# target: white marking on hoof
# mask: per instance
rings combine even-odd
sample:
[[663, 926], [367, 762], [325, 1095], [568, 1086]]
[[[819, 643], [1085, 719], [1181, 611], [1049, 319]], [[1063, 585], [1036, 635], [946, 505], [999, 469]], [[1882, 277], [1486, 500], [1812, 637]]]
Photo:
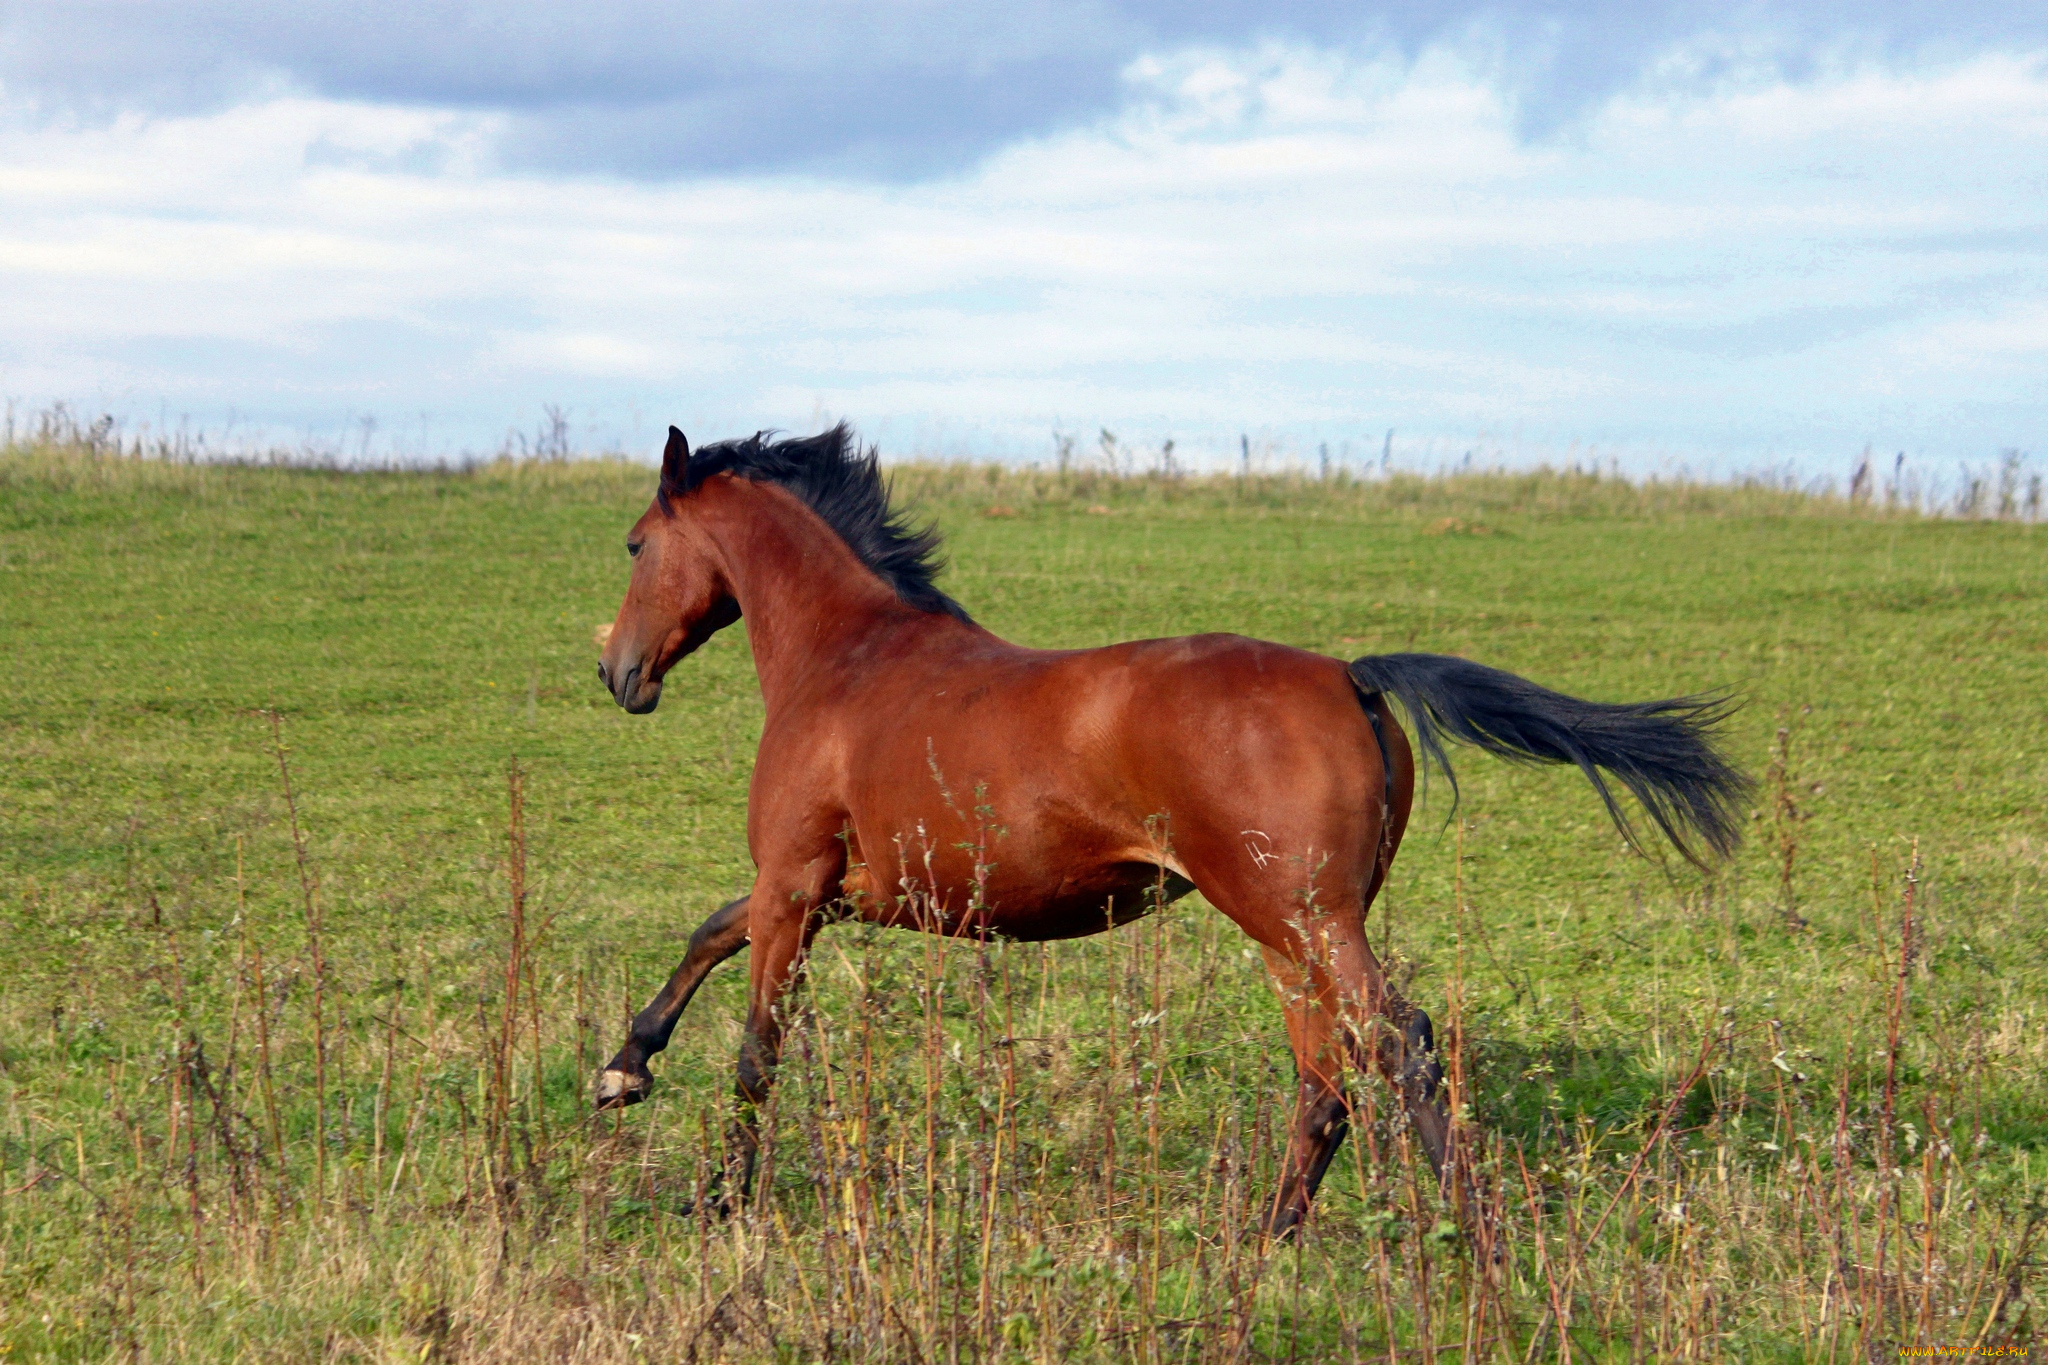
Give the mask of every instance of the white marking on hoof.
[[633, 1078], [621, 1070], [607, 1069], [600, 1074], [596, 1097], [600, 1106], [618, 1103], [630, 1103], [645, 1093], [633, 1083]]

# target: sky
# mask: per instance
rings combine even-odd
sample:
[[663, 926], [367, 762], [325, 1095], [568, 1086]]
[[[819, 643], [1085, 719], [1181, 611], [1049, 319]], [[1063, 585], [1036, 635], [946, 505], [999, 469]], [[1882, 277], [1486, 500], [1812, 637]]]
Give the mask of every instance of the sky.
[[889, 453], [1048, 459], [1057, 433], [1142, 464], [1171, 439], [1182, 461], [1378, 462], [1619, 460], [1634, 469], [1846, 471], [1865, 448], [1942, 466], [2048, 447], [2048, 10], [2012, 3], [1914, 4], [1158, 4], [1092, 0], [535, 5], [311, 0], [290, 7], [206, 0], [16, 0], [0, 9], [0, 394], [20, 417], [55, 402], [143, 427], [384, 457], [440, 458], [534, 439], [552, 405], [578, 446], [652, 455], [671, 421], [699, 440], [848, 418]]

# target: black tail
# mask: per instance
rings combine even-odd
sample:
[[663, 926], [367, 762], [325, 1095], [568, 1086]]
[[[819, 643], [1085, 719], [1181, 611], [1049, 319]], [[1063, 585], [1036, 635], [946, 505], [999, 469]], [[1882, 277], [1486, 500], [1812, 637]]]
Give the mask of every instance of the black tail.
[[1624, 836], [1635, 842], [1629, 821], [1601, 770], [1619, 779], [1684, 856], [1705, 867], [1688, 836], [1695, 836], [1714, 857], [1728, 857], [1740, 841], [1739, 811], [1753, 783], [1718, 752], [1711, 741], [1711, 731], [1733, 711], [1734, 703], [1726, 696], [1699, 696], [1626, 704], [1593, 703], [1550, 691], [1513, 674], [1449, 656], [1408, 653], [1357, 658], [1348, 667], [1361, 692], [1389, 694], [1400, 702], [1413, 723], [1423, 756], [1441, 767], [1456, 794], [1457, 784], [1442, 742], [1445, 735], [1510, 760], [1576, 764], [1592, 782]]

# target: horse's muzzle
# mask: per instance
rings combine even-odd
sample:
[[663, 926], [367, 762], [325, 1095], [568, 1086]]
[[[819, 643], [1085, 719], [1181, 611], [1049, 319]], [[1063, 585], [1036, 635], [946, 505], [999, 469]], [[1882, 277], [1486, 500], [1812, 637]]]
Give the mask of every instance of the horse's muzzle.
[[604, 662], [598, 664], [598, 677], [619, 705], [630, 714], [646, 714], [655, 710], [660, 701], [661, 683], [647, 681], [643, 664], [635, 663], [620, 677], [615, 680]]

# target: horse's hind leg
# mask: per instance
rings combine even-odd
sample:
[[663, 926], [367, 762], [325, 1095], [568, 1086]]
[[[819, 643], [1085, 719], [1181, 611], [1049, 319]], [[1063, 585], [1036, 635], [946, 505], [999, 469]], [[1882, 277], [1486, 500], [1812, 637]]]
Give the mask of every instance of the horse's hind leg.
[[[1440, 1102], [1428, 1017], [1393, 993], [1366, 940], [1362, 916], [1342, 913], [1298, 919], [1279, 947], [1265, 946], [1266, 963], [1280, 990], [1299, 1086], [1294, 1128], [1279, 1187], [1264, 1221], [1267, 1232], [1289, 1234], [1306, 1216], [1324, 1174], [1345, 1137], [1351, 1105], [1342, 1078], [1347, 1052], [1352, 1065], [1377, 1068], [1399, 1095], [1435, 1170], [1443, 1174], [1449, 1122]], [[1361, 1032], [1374, 1034], [1374, 1046], [1361, 1043]]]
[[1294, 955], [1267, 947], [1265, 959], [1283, 998], [1284, 1017], [1297, 1071], [1298, 1093], [1293, 1126], [1279, 1185], [1261, 1220], [1261, 1230], [1273, 1236], [1290, 1236], [1304, 1220], [1324, 1176], [1348, 1130], [1349, 1100], [1342, 1082], [1344, 1058], [1339, 1038], [1338, 996], [1329, 972], [1320, 963], [1298, 961]]
[[1393, 992], [1366, 939], [1362, 910], [1260, 917], [1243, 913], [1241, 902], [1211, 897], [1264, 947], [1267, 963], [1280, 989], [1300, 1087], [1294, 1126], [1278, 1189], [1263, 1221], [1267, 1232], [1287, 1235], [1304, 1220], [1323, 1176], [1346, 1134], [1350, 1104], [1342, 1079], [1346, 1053], [1355, 1066], [1377, 1069], [1397, 1094], [1435, 1171], [1444, 1176], [1449, 1153], [1449, 1119], [1442, 1103], [1428, 1017]]
[[1441, 1094], [1442, 1068], [1436, 1058], [1433, 1025], [1428, 1014], [1399, 995], [1387, 982], [1368, 946], [1362, 952], [1370, 966], [1354, 991], [1364, 1006], [1356, 1011], [1356, 1026], [1344, 1029], [1355, 1066], [1377, 1070], [1399, 1100], [1441, 1183], [1448, 1176], [1450, 1119]]
[[[1398, 1098], [1441, 1183], [1448, 1176], [1450, 1147], [1449, 1115], [1441, 1094], [1442, 1068], [1435, 1055], [1434, 1025], [1427, 1013], [1404, 998], [1387, 980], [1384, 970], [1361, 931], [1357, 952], [1338, 963], [1347, 991], [1353, 1003], [1356, 1027], [1346, 1028], [1346, 1038], [1355, 1066], [1377, 1070]], [[1405, 821], [1404, 817], [1383, 846], [1363, 901], [1367, 911], [1382, 888]], [[1369, 1044], [1359, 1036], [1362, 1030], [1372, 1037]]]
[[652, 1089], [652, 1077], [646, 1065], [650, 1057], [666, 1048], [678, 1019], [699, 985], [712, 969], [744, 949], [749, 941], [748, 897], [741, 897], [713, 913], [691, 936], [687, 953], [664, 987], [631, 1024], [627, 1043], [599, 1075], [595, 1102], [600, 1109], [630, 1105], [645, 1099]]

